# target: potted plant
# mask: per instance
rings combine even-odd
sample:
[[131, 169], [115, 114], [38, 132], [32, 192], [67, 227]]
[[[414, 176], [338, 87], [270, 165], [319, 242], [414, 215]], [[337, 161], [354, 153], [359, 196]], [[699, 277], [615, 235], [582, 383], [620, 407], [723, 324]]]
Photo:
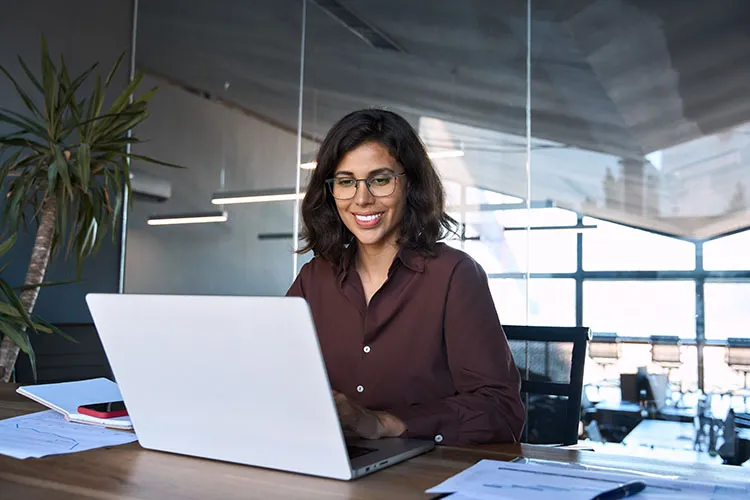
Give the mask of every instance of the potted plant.
[[140, 72], [114, 100], [108, 109], [104, 109], [105, 96], [125, 54], [121, 54], [105, 78], [98, 74], [88, 94], [82, 90], [99, 64], [94, 65], [75, 78], [71, 78], [63, 58], [55, 66], [43, 38], [41, 58], [41, 78], [37, 78], [19, 56], [19, 63], [29, 82], [32, 92], [27, 92], [5, 67], [0, 66], [0, 71], [9, 79], [26, 109], [25, 115], [0, 107], [0, 121], [11, 126], [12, 132], [0, 137], [0, 181], [9, 181], [4, 210], [4, 221], [12, 231], [17, 231], [32, 219], [36, 225], [35, 241], [19, 300], [26, 314], [19, 313], [22, 319], [3, 329], [0, 345], [0, 382], [9, 382], [20, 348], [34, 356], [26, 331], [34, 323], [29, 321], [51, 257], [59, 248], [65, 248], [65, 257], [75, 256], [78, 277], [84, 260], [99, 249], [107, 233], [111, 231], [114, 243], [126, 187], [130, 187], [129, 160], [134, 159], [174, 167], [178, 166], [129, 152], [129, 146], [142, 141], [132, 135], [132, 129], [149, 117], [147, 103], [157, 90], [153, 89], [136, 98], [132, 97], [142, 80]]

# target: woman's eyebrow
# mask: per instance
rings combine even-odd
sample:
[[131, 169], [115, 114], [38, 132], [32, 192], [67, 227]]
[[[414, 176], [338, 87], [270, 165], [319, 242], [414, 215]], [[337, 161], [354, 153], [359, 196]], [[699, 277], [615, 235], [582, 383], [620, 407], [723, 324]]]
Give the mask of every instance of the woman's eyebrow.
[[[368, 172], [368, 176], [376, 175], [384, 173], [393, 173], [396, 171], [391, 167], [382, 167]], [[354, 176], [353, 172], [345, 171], [339, 171], [335, 173], [335, 177], [344, 176]]]

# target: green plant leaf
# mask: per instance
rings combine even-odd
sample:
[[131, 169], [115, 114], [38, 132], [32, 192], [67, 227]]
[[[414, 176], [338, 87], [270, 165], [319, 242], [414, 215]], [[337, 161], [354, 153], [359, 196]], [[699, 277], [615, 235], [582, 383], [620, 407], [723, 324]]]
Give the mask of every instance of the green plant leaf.
[[184, 169], [184, 166], [159, 160], [153, 158], [148, 156], [138, 154], [130, 153], [126, 153], [122, 155], [133, 159], [137, 159], [146, 162], [170, 167]]
[[151, 89], [142, 95], [137, 99], [134, 101], [140, 103], [144, 103], [148, 102], [158, 91], [160, 87], [156, 86]]
[[48, 124], [55, 123], [55, 105], [57, 86], [56, 70], [49, 54], [46, 38], [42, 36], [42, 52], [41, 56], [42, 74], [42, 80], [46, 116]]
[[65, 158], [60, 147], [57, 145], [54, 146], [55, 158], [55, 163], [57, 166], [57, 170], [59, 175], [63, 182], [63, 186], [66, 191], [71, 198], [73, 197], [72, 187], [68, 162]]
[[52, 286], [57, 286], [75, 283], [79, 280], [67, 280], [65, 281], [52, 281], [44, 282], [38, 285], [21, 285], [14, 288], [20, 292], [23, 291], [36, 288], [40, 288]]
[[14, 245], [16, 241], [16, 237], [17, 237], [16, 233], [11, 233], [0, 245], [0, 257], [4, 256]]
[[39, 317], [34, 317], [38, 324], [40, 324], [52, 332], [66, 339], [67, 340], [76, 343], [80, 343], [76, 339], [65, 333], [59, 328]]
[[0, 302], [0, 314], [17, 318], [21, 318], [22, 317], [20, 312], [10, 305], [4, 302]]
[[48, 148], [42, 144], [25, 137], [0, 136], [0, 144], [3, 144], [17, 148], [29, 148], [41, 153], [44, 153]]
[[18, 159], [23, 151], [19, 150], [13, 154], [6, 158], [0, 166], [0, 182], [3, 182], [6, 178], [11, 169], [18, 165]]
[[17, 82], [7, 70], [0, 64], [0, 70], [11, 82], [14, 86], [19, 95], [28, 109], [34, 114], [39, 117], [42, 117], [42, 113], [40, 112], [38, 108], [30, 97], [20, 86]]
[[0, 279], [0, 291], [5, 297], [7, 302], [18, 311], [25, 324], [30, 325], [31, 321], [30, 317], [28, 313], [21, 302], [16, 293], [4, 280]]
[[[75, 104], [75, 94], [79, 89], [83, 83], [98, 65], [98, 63], [95, 63], [85, 71], [72, 82], [69, 85], [65, 84], [63, 86], [65, 93], [61, 95], [59, 102], [61, 106], [68, 107], [71, 103], [71, 99]], [[67, 70], [63, 64], [62, 71], [67, 72]], [[62, 110], [60, 110], [61, 114]]]
[[109, 113], [115, 113], [122, 112], [129, 102], [130, 97], [141, 82], [143, 78], [143, 73], [138, 73], [129, 83], [119, 96], [115, 100], [110, 108]]
[[17, 58], [23, 70], [29, 79], [39, 92], [43, 94], [43, 89], [41, 85], [33, 73], [28, 67], [23, 59], [19, 55]]
[[20, 129], [13, 134], [15, 136], [19, 134], [30, 134], [35, 135], [43, 139], [47, 139], [48, 135], [45, 128], [32, 120], [20, 114], [4, 108], [0, 108], [0, 120], [15, 126]]
[[36, 357], [28, 335], [23, 326], [18, 324], [3, 320], [0, 320], [0, 331], [6, 335], [25, 353], [29, 356], [29, 357], [34, 378], [35, 380], [37, 376]]
[[105, 83], [105, 88], [109, 88], [111, 82], [124, 57], [126, 53], [123, 51], [118, 58], [114, 64], [106, 78]]
[[91, 151], [90, 146], [86, 143], [81, 143], [78, 149], [77, 153], [79, 176], [82, 188], [84, 193], [88, 193], [90, 178], [91, 169], [90, 171], [91, 163]]

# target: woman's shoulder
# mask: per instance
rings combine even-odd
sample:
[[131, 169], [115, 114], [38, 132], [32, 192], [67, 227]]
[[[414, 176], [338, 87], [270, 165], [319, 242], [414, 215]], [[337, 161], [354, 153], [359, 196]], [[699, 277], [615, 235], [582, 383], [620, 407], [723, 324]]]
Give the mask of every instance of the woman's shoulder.
[[433, 251], [433, 255], [427, 258], [425, 266], [429, 268], [432, 272], [445, 275], [451, 277], [458, 273], [461, 274], [468, 274], [480, 277], [486, 276], [484, 269], [474, 258], [464, 251], [441, 242], [436, 245]]
[[315, 256], [304, 264], [298, 274], [304, 278], [312, 277], [335, 276], [337, 273], [337, 267], [327, 260], [320, 256]]
[[463, 263], [473, 266], [479, 266], [478, 262], [466, 252], [460, 249], [451, 246], [443, 242], [438, 242], [434, 249], [434, 256], [430, 260], [442, 265], [453, 267]]

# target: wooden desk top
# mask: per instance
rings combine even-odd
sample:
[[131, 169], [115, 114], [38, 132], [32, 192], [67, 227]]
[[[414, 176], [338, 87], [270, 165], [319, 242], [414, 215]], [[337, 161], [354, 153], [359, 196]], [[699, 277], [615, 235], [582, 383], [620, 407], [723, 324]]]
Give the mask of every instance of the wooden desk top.
[[[508, 460], [519, 456], [690, 477], [709, 480], [747, 481], [746, 469], [735, 467], [704, 464], [690, 464], [608, 455], [590, 452], [525, 445], [498, 445], [469, 448], [440, 447], [429, 453], [354, 481], [344, 482], [145, 450], [136, 443], [40, 459], [18, 460], [0, 455], [0, 497], [30, 500], [71, 500], [75, 499], [130, 500], [204, 499], [297, 498], [305, 499], [332, 498], [344, 499], [399, 498], [427, 498], [424, 491], [482, 459]], [[41, 406], [15, 393], [15, 386], [0, 384], [0, 419], [7, 418], [40, 410]]]

